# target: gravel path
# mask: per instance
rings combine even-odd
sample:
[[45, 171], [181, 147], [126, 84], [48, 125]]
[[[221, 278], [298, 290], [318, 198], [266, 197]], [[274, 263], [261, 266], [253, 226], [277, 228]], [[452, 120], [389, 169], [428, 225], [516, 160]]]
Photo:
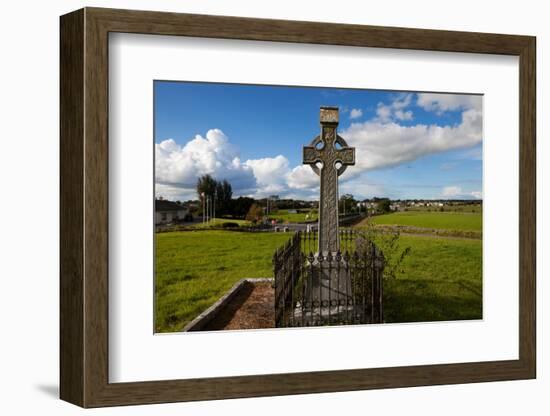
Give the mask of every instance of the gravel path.
[[245, 287], [227, 304], [207, 326], [202, 329], [206, 331], [219, 330], [247, 329], [274, 328], [274, 290], [269, 282], [257, 282], [255, 283], [247, 282]]

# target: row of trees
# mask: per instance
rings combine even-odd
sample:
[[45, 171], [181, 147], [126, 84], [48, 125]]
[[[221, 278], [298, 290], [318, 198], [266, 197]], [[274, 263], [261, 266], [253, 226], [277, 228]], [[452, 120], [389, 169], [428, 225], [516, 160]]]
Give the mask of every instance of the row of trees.
[[207, 200], [215, 207], [216, 215], [226, 215], [231, 213], [232, 189], [231, 185], [227, 180], [217, 181], [209, 174], [199, 177], [197, 184], [197, 191], [201, 205], [207, 204]]
[[233, 194], [231, 184], [226, 180], [218, 181], [210, 175], [206, 174], [198, 178], [196, 190], [201, 204], [200, 211], [208, 199], [215, 208], [215, 215], [219, 217], [224, 216], [245, 217], [249, 211], [251, 207], [255, 202], [254, 198], [246, 197], [239, 197], [235, 199], [232, 198]]
[[[218, 181], [210, 175], [206, 174], [199, 177], [196, 188], [201, 206], [201, 211], [207, 200], [211, 210], [215, 206], [215, 215], [219, 217], [224, 216], [230, 216], [244, 218], [245, 216], [256, 217], [260, 215], [261, 206], [257, 204], [257, 201], [249, 197], [240, 197], [232, 200], [233, 193], [231, 184], [226, 180]], [[358, 207], [358, 202], [352, 194], [345, 194], [340, 197], [340, 213], [349, 213], [361, 211]], [[379, 210], [383, 212], [390, 212], [390, 200], [387, 198], [373, 198], [373, 201], [377, 202]], [[283, 205], [283, 202], [288, 202], [289, 207], [302, 207], [297, 203], [302, 202], [306, 205], [306, 201], [300, 201], [286, 200], [284, 201], [277, 201], [277, 205]], [[284, 209], [284, 207], [280, 206], [278, 208]], [[308, 206], [312, 206], [311, 202]]]
[[[353, 196], [352, 194], [345, 194], [340, 197], [340, 204], [339, 209], [341, 214], [348, 214], [354, 212], [361, 212], [362, 208], [358, 204], [360, 203]], [[386, 213], [391, 211], [390, 206], [391, 206], [391, 202], [389, 198], [382, 198], [374, 197], [371, 201], [377, 204], [377, 209], [379, 212]]]

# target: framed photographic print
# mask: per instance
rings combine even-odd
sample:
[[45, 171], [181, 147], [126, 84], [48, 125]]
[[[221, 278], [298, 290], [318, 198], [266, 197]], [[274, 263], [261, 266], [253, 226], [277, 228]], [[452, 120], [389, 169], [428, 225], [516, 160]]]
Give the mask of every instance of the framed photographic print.
[[89, 8], [87, 8], [61, 16], [61, 399], [89, 407], [523, 379], [536, 376], [535, 291], [535, 37]]

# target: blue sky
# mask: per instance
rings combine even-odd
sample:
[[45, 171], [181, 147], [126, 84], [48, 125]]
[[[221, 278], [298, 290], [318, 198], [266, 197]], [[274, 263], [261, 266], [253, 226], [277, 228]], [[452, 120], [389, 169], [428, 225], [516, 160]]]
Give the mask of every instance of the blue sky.
[[480, 198], [482, 187], [482, 107], [482, 96], [346, 89], [290, 87], [211, 83], [198, 83], [154, 81], [155, 108], [156, 182], [156, 195], [171, 199], [195, 199], [193, 187], [199, 175], [208, 173], [219, 179], [227, 179], [232, 183], [235, 195], [248, 195], [260, 197], [272, 194], [305, 199], [316, 199], [318, 194], [318, 179], [307, 166], [301, 164], [302, 146], [308, 144], [319, 132], [319, 107], [323, 105], [340, 106], [340, 121], [338, 131], [356, 150], [357, 166], [350, 167], [340, 179], [340, 193], [350, 192], [357, 198], [387, 196], [394, 199], [421, 198]]

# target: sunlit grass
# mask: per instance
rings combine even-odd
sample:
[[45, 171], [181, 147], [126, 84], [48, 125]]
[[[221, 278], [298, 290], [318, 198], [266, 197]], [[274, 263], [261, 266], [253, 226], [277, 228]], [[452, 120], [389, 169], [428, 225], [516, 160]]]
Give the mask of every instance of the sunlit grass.
[[[291, 233], [253, 233], [209, 230], [205, 231], [173, 232], [156, 234], [156, 305], [155, 328], [157, 332], [179, 331], [190, 321], [216, 301], [240, 279], [250, 277], [272, 277], [272, 253], [291, 237]], [[401, 235], [399, 243], [403, 247], [411, 246], [411, 253], [405, 259], [396, 279], [385, 279], [384, 304], [386, 322], [411, 322], [445, 320], [478, 319], [482, 317], [482, 241], [473, 239], [451, 239]]]
[[389, 214], [374, 216], [363, 221], [371, 221], [375, 224], [384, 225], [397, 225], [419, 227], [438, 229], [473, 231], [481, 231], [482, 227], [482, 214], [480, 213], [435, 212], [407, 211], [405, 212], [397, 212]]

